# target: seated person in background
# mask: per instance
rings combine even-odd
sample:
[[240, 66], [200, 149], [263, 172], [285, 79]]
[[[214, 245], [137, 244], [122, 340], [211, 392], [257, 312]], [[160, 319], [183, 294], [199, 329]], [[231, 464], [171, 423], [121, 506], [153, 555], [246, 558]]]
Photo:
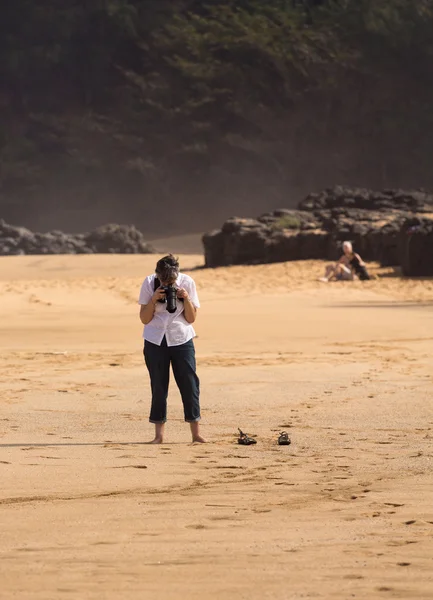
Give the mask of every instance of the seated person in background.
[[370, 277], [366, 269], [366, 266], [359, 254], [353, 252], [352, 242], [346, 241], [342, 243], [343, 250], [343, 254], [336, 264], [327, 265], [324, 277], [320, 278], [320, 281], [326, 282], [334, 280], [340, 281], [369, 280]]

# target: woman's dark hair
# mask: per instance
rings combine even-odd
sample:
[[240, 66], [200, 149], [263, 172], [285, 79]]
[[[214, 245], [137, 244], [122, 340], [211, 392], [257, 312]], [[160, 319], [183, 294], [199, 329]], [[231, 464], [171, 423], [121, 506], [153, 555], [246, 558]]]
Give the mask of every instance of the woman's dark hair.
[[179, 272], [179, 263], [177, 258], [174, 255], [170, 254], [160, 259], [157, 263], [155, 272], [159, 279], [163, 281], [172, 281], [177, 279]]

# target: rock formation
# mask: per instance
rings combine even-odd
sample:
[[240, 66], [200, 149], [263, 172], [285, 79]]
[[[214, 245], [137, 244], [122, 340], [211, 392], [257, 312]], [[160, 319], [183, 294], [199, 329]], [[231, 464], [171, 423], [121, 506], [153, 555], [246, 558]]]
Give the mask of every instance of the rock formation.
[[[229, 218], [220, 229], [204, 235], [205, 264], [209, 267], [248, 263], [264, 263], [308, 259], [324, 259], [335, 260], [341, 253], [341, 241], [351, 240], [356, 250], [368, 261], [376, 260], [384, 266], [402, 265], [402, 255], [405, 237], [402, 232], [406, 222], [416, 219], [420, 220], [420, 230], [415, 235], [426, 242], [430, 239], [427, 233], [420, 233], [429, 231], [427, 224], [433, 219], [433, 196], [421, 191], [386, 190], [382, 192], [337, 186], [317, 194], [311, 194], [299, 203], [298, 210], [282, 209], [267, 213], [256, 219]], [[413, 274], [411, 266], [407, 266], [406, 274]], [[433, 255], [433, 247], [430, 241], [429, 252]]]
[[407, 276], [433, 276], [433, 219], [413, 218], [406, 220], [402, 227], [400, 234], [401, 264], [403, 274]]
[[150, 253], [154, 250], [144, 239], [143, 234], [133, 226], [109, 224], [98, 228], [88, 233], [80, 234], [67, 234], [60, 231], [53, 231], [45, 234], [32, 232], [26, 228], [11, 226], [0, 219], [0, 255], [49, 254], [80, 254], [103, 253], [125, 253], [129, 254]]

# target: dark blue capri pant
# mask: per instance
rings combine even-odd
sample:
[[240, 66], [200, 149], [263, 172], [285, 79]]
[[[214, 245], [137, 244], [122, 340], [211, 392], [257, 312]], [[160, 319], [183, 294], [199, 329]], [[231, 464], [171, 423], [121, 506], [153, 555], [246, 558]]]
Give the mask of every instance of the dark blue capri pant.
[[195, 349], [193, 340], [181, 345], [168, 347], [164, 336], [161, 346], [145, 341], [143, 351], [146, 365], [149, 372], [151, 382], [152, 400], [150, 418], [150, 423], [165, 423], [167, 419], [167, 402], [171, 364], [176, 382], [181, 394], [184, 410], [185, 422], [195, 422], [200, 420], [199, 388], [200, 384], [196, 371]]

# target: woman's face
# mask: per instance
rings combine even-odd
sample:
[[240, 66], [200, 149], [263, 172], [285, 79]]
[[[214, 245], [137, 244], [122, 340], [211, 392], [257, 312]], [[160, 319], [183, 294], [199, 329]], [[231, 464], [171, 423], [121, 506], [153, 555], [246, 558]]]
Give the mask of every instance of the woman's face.
[[156, 275], [160, 282], [161, 286], [165, 286], [174, 285], [177, 279], [177, 277], [165, 279], [161, 276], [156, 273]]
[[352, 250], [351, 246], [348, 245], [344, 245], [343, 247], [343, 251], [346, 256], [350, 256], [352, 254]]

